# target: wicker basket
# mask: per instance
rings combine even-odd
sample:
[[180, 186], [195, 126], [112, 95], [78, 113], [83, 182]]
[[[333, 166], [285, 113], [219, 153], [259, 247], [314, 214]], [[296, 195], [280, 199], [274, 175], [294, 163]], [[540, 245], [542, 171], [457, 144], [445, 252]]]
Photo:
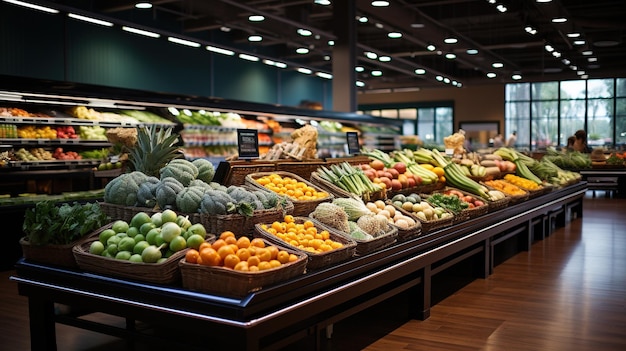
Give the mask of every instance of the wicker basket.
[[[297, 248], [285, 242], [279, 238], [264, 230], [262, 228], [261, 224], [256, 224], [255, 229], [254, 236], [263, 238], [279, 246], [283, 246], [306, 254], [308, 257], [307, 269], [315, 269], [323, 267], [346, 260], [353, 256], [356, 251], [356, 242], [353, 240], [344, 236], [337, 231], [332, 229], [327, 229], [316, 224], [316, 228], [319, 230], [327, 230], [330, 234], [330, 239], [337, 241], [343, 244], [341, 248], [321, 253], [314, 253]], [[294, 219], [296, 223], [302, 223], [307, 220], [311, 220], [307, 217], [295, 217]]]
[[150, 215], [160, 211], [152, 208], [129, 206], [120, 205], [104, 202], [99, 202], [99, 204], [104, 213], [105, 213], [113, 220], [123, 220], [127, 222], [130, 222], [135, 214], [139, 212], [145, 212]]
[[418, 236], [422, 233], [422, 226], [420, 221], [415, 220], [415, 216], [411, 215], [408, 211], [394, 206], [396, 211], [400, 211], [404, 215], [414, 219], [415, 225], [412, 226], [406, 229], [403, 229], [392, 224], [392, 225], [398, 229], [398, 234], [397, 241], [405, 241], [414, 238]]
[[397, 241], [398, 231], [396, 227], [389, 224], [385, 232], [377, 236], [370, 240], [364, 240], [353, 238], [347, 233], [342, 232], [322, 223], [316, 219], [308, 217], [317, 226], [325, 229], [329, 231], [334, 230], [339, 234], [354, 241], [356, 244], [355, 254], [359, 255], [363, 255], [391, 245]]
[[417, 194], [428, 194], [443, 189], [445, 186], [445, 182], [437, 181], [439, 182], [428, 184], [424, 184], [413, 187], [396, 190], [387, 190], [388, 196], [390, 198], [398, 194], [409, 195], [414, 193]]
[[253, 212], [253, 216], [249, 217], [244, 215], [238, 214], [216, 215], [198, 214], [199, 222], [204, 225], [208, 232], [218, 235], [225, 231], [232, 231], [241, 235], [252, 236], [254, 231], [255, 224], [260, 223], [271, 223], [274, 221], [282, 221], [285, 215], [293, 213], [294, 205], [291, 201], [286, 200], [284, 205], [278, 205], [277, 207], [270, 209], [257, 210]]
[[[178, 282], [181, 276], [178, 263], [185, 255], [188, 249], [181, 250], [175, 253], [162, 263], [150, 263], [134, 262], [106, 257], [89, 253], [89, 248], [92, 242], [99, 238], [93, 238], [73, 247], [73, 253], [79, 268], [85, 271], [117, 277], [142, 281], [159, 284], [170, 284]], [[206, 241], [210, 242], [215, 240], [215, 236], [211, 235], [207, 235]]]
[[455, 188], [447, 187], [439, 191], [436, 192], [444, 194], [449, 190], [454, 190], [461, 193], [466, 196], [469, 196], [475, 199], [479, 199], [480, 201], [484, 202], [484, 205], [478, 207], [462, 209], [459, 213], [455, 213], [454, 224], [456, 224], [472, 218], [474, 218], [488, 213], [489, 205], [487, 201], [477, 196], [465, 191]]
[[359, 197], [358, 195], [350, 193], [343, 189], [321, 178], [317, 172], [313, 172], [310, 179], [313, 184], [326, 191], [332, 194], [336, 197], [359, 198], [364, 201], [368, 201], [385, 200], [387, 196], [385, 189]]
[[[285, 177], [290, 177], [304, 183], [318, 191], [326, 191], [301, 177], [292, 173], [275, 171], [277, 172], [260, 172], [246, 175], [245, 184], [251, 187], [266, 191], [269, 190], [255, 180], [267, 175], [277, 174], [284, 178]], [[314, 211], [319, 203], [331, 201], [334, 197], [332, 193], [328, 192], [328, 196], [319, 199], [302, 201], [290, 198], [289, 199], [294, 205], [293, 214], [295, 216], [308, 216], [308, 214]]]
[[214, 180], [226, 186], [235, 185], [243, 185], [245, 182], [245, 177], [249, 174], [259, 172], [270, 172], [275, 170], [275, 164], [270, 162], [254, 161], [222, 161], [218, 166]]
[[[502, 179], [496, 181], [499, 181], [505, 182], [519, 189], [524, 192], [524, 194], [514, 195], [503, 192], [506, 196], [506, 197], [510, 199], [509, 204], [513, 205], [524, 201], [528, 200], [529, 196], [529, 192], [511, 183], [509, 183]], [[485, 186], [491, 190], [497, 190], [502, 191], [498, 189], [488, 185], [485, 183], [480, 183]]]
[[20, 238], [19, 242], [21, 246], [24, 258], [30, 261], [67, 267], [72, 268], [77, 268], [78, 266], [72, 250], [75, 245], [79, 245], [87, 241], [94, 237], [98, 237], [100, 233], [106, 229], [111, 228], [112, 223], [110, 223], [72, 243], [63, 245], [31, 245], [27, 237]]
[[288, 161], [276, 161], [276, 171], [281, 172], [287, 172], [295, 174], [304, 179], [309, 179], [310, 175], [314, 172], [321, 166], [327, 164], [323, 161], [304, 161], [300, 162]]
[[[418, 217], [414, 214], [407, 211], [404, 211], [416, 221], [419, 221], [421, 225], [421, 232], [426, 233], [442, 228], [452, 225], [454, 220], [454, 215], [446, 218], [434, 220], [423, 220]], [[391, 204], [398, 210], [405, 210], [395, 205], [393, 205], [393, 201], [387, 200], [387, 204]], [[452, 212], [445, 210], [450, 213]]]
[[284, 264], [278, 267], [267, 270], [255, 272], [243, 272], [223, 267], [213, 267], [190, 263], [186, 262], [184, 258], [178, 262], [182, 278], [182, 287], [192, 290], [207, 293], [241, 298], [252, 292], [260, 290], [267, 286], [299, 276], [305, 273], [307, 262], [307, 255], [301, 252], [276, 245], [280, 249], [297, 255], [298, 259], [296, 261]]

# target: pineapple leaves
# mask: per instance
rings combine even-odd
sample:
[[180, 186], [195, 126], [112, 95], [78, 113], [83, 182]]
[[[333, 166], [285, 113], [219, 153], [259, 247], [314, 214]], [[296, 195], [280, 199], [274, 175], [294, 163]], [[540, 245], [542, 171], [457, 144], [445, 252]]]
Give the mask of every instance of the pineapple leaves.
[[132, 170], [141, 172], [149, 176], [159, 177], [159, 170], [163, 167], [170, 161], [178, 157], [178, 152], [179, 148], [175, 146], [178, 141], [178, 135], [172, 133], [172, 128], [162, 128], [154, 125], [139, 127], [137, 135], [137, 142], [134, 147], [129, 150]]

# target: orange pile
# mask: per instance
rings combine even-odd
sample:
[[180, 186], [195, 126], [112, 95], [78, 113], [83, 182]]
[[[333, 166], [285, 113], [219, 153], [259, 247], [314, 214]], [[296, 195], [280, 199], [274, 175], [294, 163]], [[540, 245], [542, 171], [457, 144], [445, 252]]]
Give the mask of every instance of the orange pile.
[[326, 230], [318, 231], [313, 222], [308, 219], [302, 223], [296, 223], [293, 215], [286, 215], [283, 222], [276, 221], [269, 225], [265, 224], [261, 225], [262, 229], [282, 240], [290, 245], [309, 252], [316, 253], [322, 253], [343, 247], [342, 243], [330, 239], [330, 233]]
[[256, 179], [256, 182], [262, 185], [266, 188], [279, 194], [287, 196], [295, 200], [304, 201], [321, 199], [329, 196], [327, 192], [317, 190], [313, 187], [304, 182], [299, 181], [296, 179], [286, 176], [284, 177], [278, 174], [269, 174]]
[[186, 254], [185, 259], [188, 263], [194, 263], [209, 266], [217, 266], [242, 271], [250, 272], [261, 271], [277, 267], [290, 262], [296, 261], [299, 257], [272, 245], [266, 246], [264, 241], [258, 237], [251, 240], [245, 236], [237, 238], [233, 232], [229, 231], [224, 231], [214, 243], [205, 242], [201, 244], [198, 250], [193, 249], [189, 249]]

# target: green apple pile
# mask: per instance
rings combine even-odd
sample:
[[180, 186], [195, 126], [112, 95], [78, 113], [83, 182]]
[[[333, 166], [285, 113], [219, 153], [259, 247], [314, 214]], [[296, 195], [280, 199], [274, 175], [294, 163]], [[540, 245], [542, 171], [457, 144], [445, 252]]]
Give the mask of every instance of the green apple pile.
[[155, 213], [151, 216], [144, 212], [139, 212], [135, 214], [129, 223], [122, 220], [115, 221], [110, 228], [103, 231], [99, 234], [99, 238], [90, 245], [89, 253], [122, 260], [127, 260], [132, 262], [155, 263], [161, 263], [175, 253], [188, 248], [198, 249], [200, 245], [205, 239], [207, 233], [205, 227], [201, 223], [192, 224], [187, 217], [178, 214], [170, 209]]

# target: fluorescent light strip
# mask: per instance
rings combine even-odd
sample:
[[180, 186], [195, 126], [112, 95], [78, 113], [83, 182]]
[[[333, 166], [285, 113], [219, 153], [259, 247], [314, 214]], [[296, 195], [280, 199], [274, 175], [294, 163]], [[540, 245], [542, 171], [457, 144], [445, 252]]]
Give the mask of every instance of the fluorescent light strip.
[[174, 37], [168, 37], [168, 41], [179, 44], [192, 47], [199, 47], [202, 45], [199, 43], [187, 40]]
[[25, 2], [17, 0], [2, 0], [8, 3], [12, 3], [12, 4], [37, 10], [49, 13], [55, 14], [59, 13], [59, 11], [55, 9], [38, 5]]
[[331, 74], [323, 72], [317, 72], [316, 75], [322, 78], [328, 79], [332, 79], [334, 77]]
[[212, 46], [208, 46], [205, 48], [209, 51], [225, 55], [232, 56], [236, 53], [233, 51], [217, 47]]
[[135, 28], [131, 27], [124, 26], [121, 28], [125, 31], [141, 35], [153, 38], [159, 38], [160, 36], [160, 34]]
[[93, 18], [76, 14], [72, 13], [68, 13], [68, 17], [78, 20], [95, 24], [108, 27], [112, 27], [113, 23], [106, 21]]
[[243, 54], [239, 54], [238, 57], [245, 60], [252, 61], [254, 62], [259, 61], [259, 58], [255, 56], [246, 54], [241, 53]]
[[304, 74], [310, 74], [313, 72], [309, 69], [305, 68], [298, 68], [297, 71]]
[[276, 62], [275, 65], [276, 67], [281, 68], [287, 68], [287, 64], [280, 62]]

